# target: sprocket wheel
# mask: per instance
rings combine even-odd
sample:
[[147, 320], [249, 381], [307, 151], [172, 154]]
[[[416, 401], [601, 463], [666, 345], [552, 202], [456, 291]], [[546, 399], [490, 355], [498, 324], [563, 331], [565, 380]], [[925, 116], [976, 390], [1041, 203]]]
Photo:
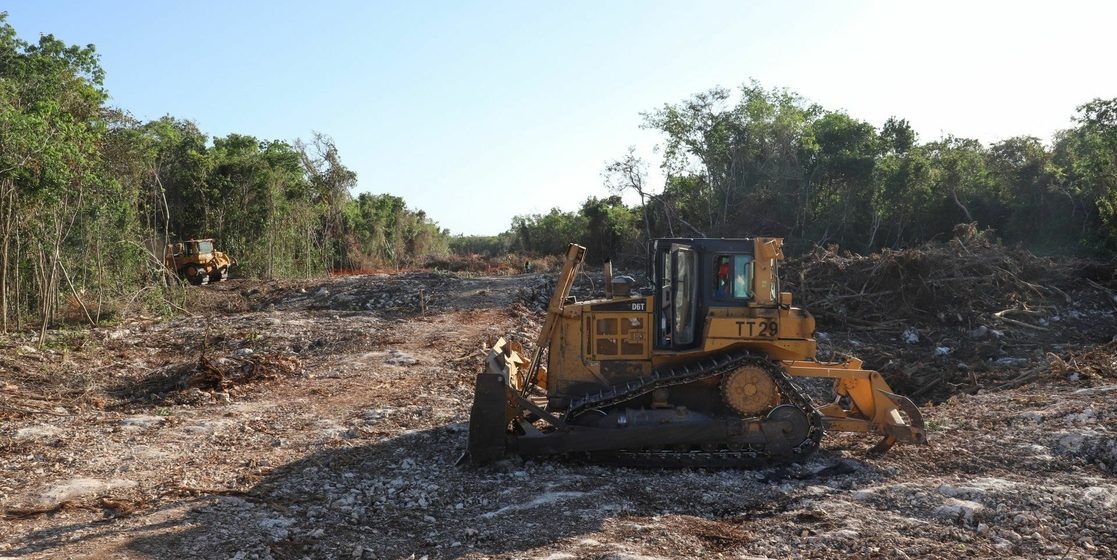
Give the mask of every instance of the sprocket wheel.
[[722, 381], [721, 388], [723, 398], [726, 404], [732, 409], [745, 417], [750, 417], [763, 415], [777, 405], [780, 400], [780, 392], [775, 382], [767, 371], [757, 365], [747, 365], [725, 375]]

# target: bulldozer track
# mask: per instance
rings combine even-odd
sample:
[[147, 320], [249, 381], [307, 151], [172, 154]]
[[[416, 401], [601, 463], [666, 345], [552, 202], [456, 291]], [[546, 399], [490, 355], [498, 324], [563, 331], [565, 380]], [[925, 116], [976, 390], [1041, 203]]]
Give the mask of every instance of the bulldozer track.
[[683, 364], [661, 367], [654, 370], [651, 375], [612, 386], [597, 392], [590, 393], [573, 400], [564, 417], [569, 423], [581, 413], [618, 404], [662, 388], [685, 384], [728, 373], [746, 365], [756, 365], [771, 374], [787, 404], [795, 405], [806, 414], [809, 425], [807, 437], [787, 453], [778, 455], [771, 453], [766, 445], [739, 450], [728, 449], [702, 450], [639, 449], [589, 453], [587, 458], [593, 461], [629, 466], [696, 467], [756, 467], [805, 460], [819, 447], [824, 430], [822, 417], [805, 394], [798, 388], [787, 373], [777, 364], [759, 355], [747, 351], [737, 350]]

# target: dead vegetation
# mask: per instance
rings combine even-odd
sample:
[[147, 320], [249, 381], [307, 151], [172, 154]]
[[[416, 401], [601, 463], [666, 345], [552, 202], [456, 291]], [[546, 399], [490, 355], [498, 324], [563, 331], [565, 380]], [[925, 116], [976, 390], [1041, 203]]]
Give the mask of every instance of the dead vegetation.
[[1055, 377], [1075, 381], [1082, 379], [1097, 382], [1117, 380], [1117, 341], [1112, 341], [1106, 344], [1070, 351], [1063, 356], [1048, 354], [1051, 372]]
[[204, 354], [196, 360], [168, 365], [154, 371], [139, 382], [129, 381], [109, 390], [110, 394], [117, 396], [127, 403], [142, 402], [164, 403], [185, 402], [207, 397], [204, 393], [228, 400], [236, 396], [237, 388], [250, 384], [293, 376], [300, 372], [300, 362], [297, 356], [288, 354], [267, 354], [235, 353], [231, 356], [212, 358]]
[[1117, 328], [1115, 288], [1117, 284], [1112, 264], [1082, 259], [1039, 257], [1023, 249], [1003, 246], [987, 232], [978, 232], [971, 226], [959, 226], [952, 240], [899, 251], [888, 250], [863, 257], [833, 248], [819, 248], [807, 255], [790, 260], [783, 269], [784, 288], [796, 294], [797, 301], [818, 318], [819, 339], [822, 352], [854, 353], [889, 377], [893, 387], [918, 399], [941, 400], [959, 392], [972, 393], [980, 389], [1008, 388], [1036, 378], [1047, 369], [1048, 353], [1058, 357], [1077, 350], [1108, 342]]
[[1066, 306], [1113, 311], [1115, 281], [1112, 265], [1071, 258], [1042, 258], [1020, 248], [1004, 247], [987, 232], [976, 232], [972, 226], [959, 226], [953, 239], [945, 243], [934, 243], [907, 250], [888, 250], [863, 257], [833, 248], [818, 248], [806, 256], [791, 260], [784, 269], [784, 287], [796, 293], [802, 303], [828, 327], [842, 326], [855, 330], [903, 330], [911, 326], [974, 328], [1020, 328], [1045, 333], [1063, 329], [1048, 320]]

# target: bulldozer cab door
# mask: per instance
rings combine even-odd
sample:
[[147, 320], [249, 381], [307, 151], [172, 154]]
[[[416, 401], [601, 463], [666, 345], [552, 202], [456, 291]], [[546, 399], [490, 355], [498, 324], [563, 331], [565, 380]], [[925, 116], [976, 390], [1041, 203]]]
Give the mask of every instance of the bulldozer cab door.
[[658, 274], [656, 317], [657, 333], [657, 347], [675, 349], [684, 349], [692, 347], [696, 341], [698, 298], [698, 255], [691, 247], [680, 244], [672, 244], [669, 249], [657, 251], [657, 260], [655, 264]]
[[[650, 270], [655, 288], [655, 348], [662, 350], [687, 350], [700, 345], [704, 341], [707, 315], [712, 308], [741, 308], [753, 306], [758, 302], [757, 270], [753, 239], [708, 239], [668, 238], [654, 240], [649, 256]], [[766, 287], [775, 286], [770, 281]], [[772, 277], [773, 272], [763, 278]]]

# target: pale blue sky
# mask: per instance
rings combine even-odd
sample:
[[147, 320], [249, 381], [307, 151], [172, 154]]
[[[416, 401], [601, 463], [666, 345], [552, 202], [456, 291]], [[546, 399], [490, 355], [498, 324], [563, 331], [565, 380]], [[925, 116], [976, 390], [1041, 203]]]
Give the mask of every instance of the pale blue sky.
[[6, 2], [9, 20], [25, 39], [51, 32], [67, 42], [98, 45], [113, 102], [146, 120], [166, 114], [192, 119], [208, 134], [247, 133], [265, 139], [308, 138], [315, 129], [335, 138], [344, 161], [359, 174], [359, 191], [397, 193], [455, 233], [494, 234], [507, 228], [512, 214], [576, 208], [588, 195], [606, 195], [600, 176], [604, 164], [633, 145], [653, 161], [656, 135], [639, 129], [640, 113], [717, 85], [735, 86], [754, 77], [766, 86], [787, 86], [812, 100], [879, 125], [892, 114], [909, 119], [924, 140], [950, 133], [991, 141], [1025, 133], [1046, 139], [1068, 125], [1075, 106], [1096, 97], [1117, 97], [1113, 34], [1117, 2], [717, 2], [585, 1], [563, 2], [209, 2], [68, 2], [39, 0]]

